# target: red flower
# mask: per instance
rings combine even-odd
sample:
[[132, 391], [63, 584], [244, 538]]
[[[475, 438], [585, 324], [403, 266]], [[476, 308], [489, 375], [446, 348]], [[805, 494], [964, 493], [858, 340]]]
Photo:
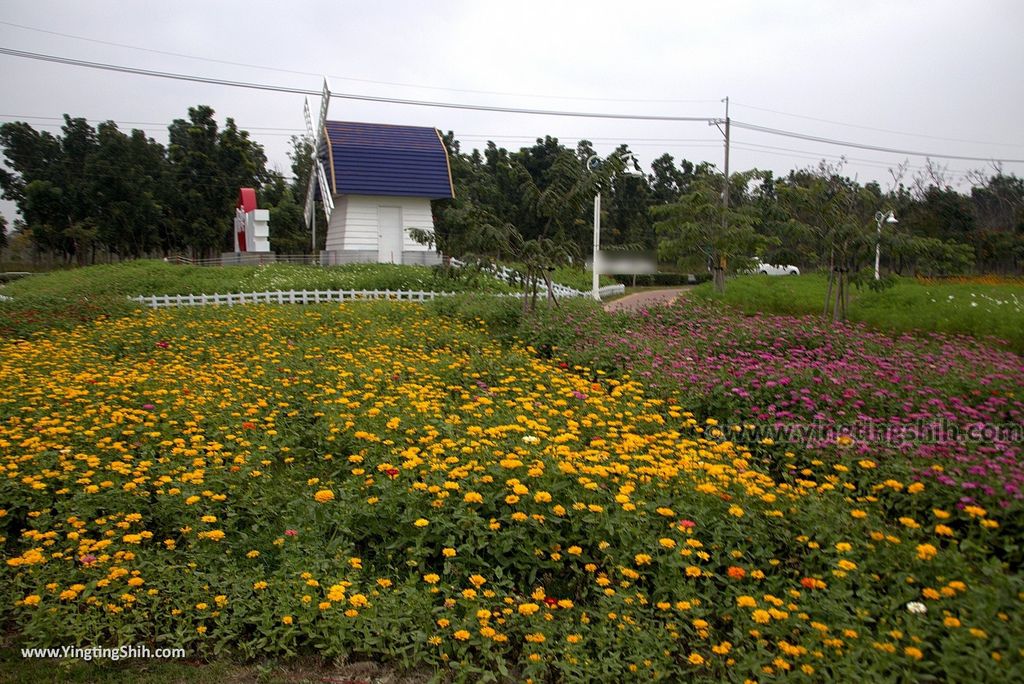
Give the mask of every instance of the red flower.
[[168, 342], [163, 340], [159, 340], [161, 341], [156, 342], [156, 347], [163, 349], [165, 349], [169, 347], [170, 346]]
[[730, 578], [739, 580], [745, 578], [746, 572], [742, 567], [734, 566], [730, 566], [727, 570], [727, 574]]
[[556, 599], [552, 597], [546, 597], [544, 600], [545, 604], [549, 606], [549, 607], [553, 607], [557, 605], [557, 599]]
[[694, 527], [697, 525], [694, 521], [686, 519], [682, 519], [684, 520], [680, 520], [679, 525], [681, 527], [689, 529]]
[[394, 479], [399, 475], [400, 471], [395, 468], [390, 468], [385, 470], [385, 473], [389, 478]]
[[800, 583], [804, 588], [809, 589], [815, 589], [817, 585], [817, 581], [813, 578], [807, 577], [801, 579]]
[[254, 422], [250, 421], [246, 421], [242, 423], [243, 430], [244, 429], [251, 430], [256, 428], [256, 424]]

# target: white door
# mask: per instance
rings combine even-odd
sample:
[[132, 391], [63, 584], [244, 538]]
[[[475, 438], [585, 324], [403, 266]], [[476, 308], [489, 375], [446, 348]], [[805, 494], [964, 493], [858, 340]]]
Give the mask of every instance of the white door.
[[378, 211], [378, 263], [393, 263], [398, 264], [402, 263], [403, 232], [402, 223], [402, 212], [400, 207], [391, 207], [379, 206]]

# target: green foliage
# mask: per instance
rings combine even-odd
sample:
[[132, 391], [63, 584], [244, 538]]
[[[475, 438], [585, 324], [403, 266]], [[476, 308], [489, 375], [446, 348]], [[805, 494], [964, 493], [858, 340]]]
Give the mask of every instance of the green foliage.
[[[724, 289], [724, 273], [726, 268], [742, 269], [748, 267], [752, 257], [762, 252], [773, 240], [755, 230], [757, 215], [751, 207], [731, 205], [727, 211], [722, 205], [720, 188], [724, 179], [715, 176], [701, 178], [693, 183], [689, 192], [681, 196], [678, 202], [653, 208], [652, 212], [659, 220], [655, 225], [659, 238], [659, 260], [671, 261], [682, 267], [692, 257], [699, 255], [711, 266], [717, 277], [716, 287]], [[739, 174], [741, 183], [745, 188], [747, 179]]]
[[477, 290], [507, 293], [511, 288], [492, 278], [485, 277], [471, 284], [442, 277], [429, 267], [385, 264], [355, 264], [328, 267], [282, 264], [259, 266], [239, 266], [207, 267], [174, 265], [155, 260], [138, 260], [121, 264], [93, 266], [35, 276], [12, 283], [2, 290], [9, 296], [19, 298], [23, 295], [69, 296], [73, 294], [113, 294], [124, 295], [233, 293], [299, 289], [345, 289], [437, 290], [452, 291]]
[[[187, 249], [200, 254], [214, 254], [228, 248], [233, 210], [240, 186], [260, 188], [273, 174], [267, 173], [264, 150], [229, 118], [220, 130], [209, 106], [190, 107], [188, 120], [177, 119], [169, 127], [170, 146], [166, 149], [137, 129], [126, 135], [112, 122], [103, 122], [96, 130], [84, 119], [66, 116], [60, 136], [38, 132], [21, 122], [0, 125], [0, 142], [11, 170], [0, 173], [0, 185], [6, 198], [16, 202], [27, 224], [26, 231], [37, 249], [62, 256], [66, 262], [88, 263], [98, 251], [126, 258]], [[295, 216], [293, 211], [281, 217], [286, 224]]]
[[438, 316], [456, 319], [470, 325], [484, 325], [489, 331], [509, 340], [518, 332], [523, 316], [522, 306], [516, 297], [482, 297], [476, 294], [461, 294], [456, 296], [433, 299], [428, 305], [429, 309]]
[[616, 281], [628, 286], [634, 283], [638, 286], [662, 286], [669, 287], [699, 284], [711, 280], [712, 276], [706, 272], [698, 272], [693, 274], [660, 272], [655, 274], [621, 275], [614, 276]]
[[[969, 335], [1006, 341], [1015, 352], [1024, 352], [1024, 288], [1018, 285], [947, 284], [923, 284], [907, 278], [886, 278], [882, 287], [871, 288], [873, 274], [864, 281], [869, 287], [851, 295], [849, 319], [865, 323], [878, 329], [895, 333], [929, 331]], [[716, 295], [709, 285], [702, 285], [689, 292], [688, 297], [723, 302], [747, 312], [798, 315], [820, 313], [821, 300], [827, 289], [827, 279], [819, 275], [805, 275], [797, 277], [757, 276], [737, 277], [725, 295]]]

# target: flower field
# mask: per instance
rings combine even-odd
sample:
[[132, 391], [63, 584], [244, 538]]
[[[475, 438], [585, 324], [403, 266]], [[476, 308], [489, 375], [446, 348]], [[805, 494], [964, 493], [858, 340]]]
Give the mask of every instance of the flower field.
[[[920, 459], [843, 444], [799, 448], [758, 440], [745, 443], [708, 416], [800, 414], [802, 389], [819, 387], [792, 348], [838, 363], [808, 362], [825, 384], [808, 398], [825, 417], [847, 411], [871, 415], [937, 406], [953, 412], [1002, 411], [1019, 422], [1020, 360], [952, 340], [936, 359], [866, 356], [877, 342], [857, 328], [834, 337], [810, 327], [787, 338], [785, 355], [752, 328], [737, 327], [704, 342], [687, 367], [679, 336], [707, 334], [677, 309], [652, 317], [608, 319], [569, 306], [551, 331], [532, 331], [563, 346], [549, 354], [495, 338], [481, 321], [446, 317], [414, 304], [364, 303], [313, 307], [259, 306], [141, 313], [0, 343], [0, 545], [0, 619], [21, 645], [138, 644], [185, 648], [194, 657], [320, 654], [435, 669], [438, 679], [538, 681], [928, 679], [1010, 681], [1024, 677], [1024, 581], [1020, 570], [1018, 445], [998, 444], [997, 469], [972, 475], [984, 452], [934, 454], [937, 475], [926, 475]], [[568, 334], [621, 330], [631, 329], [588, 362]], [[874, 396], [873, 372], [893, 387], [921, 380], [931, 364], [935, 391]], [[782, 373], [790, 373], [791, 404], [769, 406]], [[720, 391], [707, 378], [736, 378]], [[726, 362], [729, 355], [744, 361], [744, 373]]]

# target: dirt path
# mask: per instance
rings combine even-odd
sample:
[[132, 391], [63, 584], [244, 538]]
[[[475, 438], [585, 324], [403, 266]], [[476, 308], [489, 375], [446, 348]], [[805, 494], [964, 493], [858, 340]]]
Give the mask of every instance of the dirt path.
[[629, 311], [635, 311], [655, 306], [671, 304], [682, 295], [693, 287], [684, 287], [643, 291], [631, 294], [607, 303], [603, 306], [607, 312]]

